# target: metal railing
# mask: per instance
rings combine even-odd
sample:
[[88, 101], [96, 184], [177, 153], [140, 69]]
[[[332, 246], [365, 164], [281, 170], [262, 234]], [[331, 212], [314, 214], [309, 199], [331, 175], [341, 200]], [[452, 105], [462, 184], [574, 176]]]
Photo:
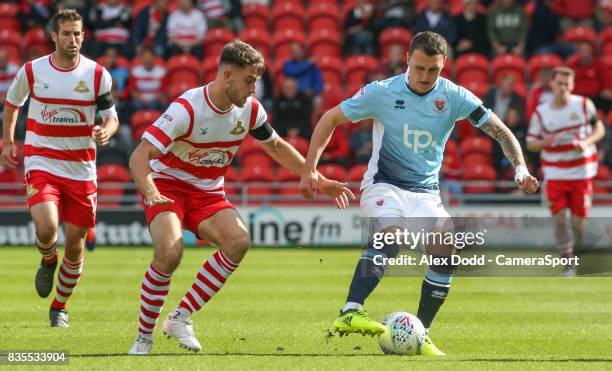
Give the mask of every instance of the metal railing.
[[[445, 203], [450, 203], [454, 205], [469, 204], [537, 204], [546, 205], [546, 200], [543, 192], [531, 195], [520, 192], [513, 181], [446, 181], [441, 184], [441, 196]], [[329, 197], [321, 196], [314, 200], [304, 200], [299, 192], [298, 183], [260, 182], [247, 183], [238, 182], [225, 184], [226, 196], [235, 206], [243, 206], [264, 204], [307, 205], [329, 205], [333, 203]], [[98, 184], [98, 208], [123, 208], [127, 209], [140, 208], [140, 197], [133, 182], [119, 183], [106, 182]], [[0, 183], [0, 210], [25, 207], [25, 194], [22, 183]], [[612, 192], [595, 193], [593, 198], [594, 204], [612, 204]], [[612, 181], [594, 181], [594, 186], [599, 189], [612, 190]], [[352, 204], [358, 206], [360, 182], [349, 183], [349, 187], [356, 194], [357, 200]], [[473, 192], [479, 188], [488, 190], [485, 192]]]

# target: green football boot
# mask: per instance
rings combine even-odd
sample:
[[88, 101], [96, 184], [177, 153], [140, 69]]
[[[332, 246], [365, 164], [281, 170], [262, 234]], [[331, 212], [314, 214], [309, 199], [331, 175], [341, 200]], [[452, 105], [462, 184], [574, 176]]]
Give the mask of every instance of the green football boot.
[[335, 320], [333, 324], [333, 332], [337, 332], [341, 337], [353, 333], [359, 333], [363, 335], [378, 336], [385, 332], [385, 327], [379, 322], [370, 319], [367, 313], [362, 307], [358, 309], [352, 309], [340, 314]]
[[432, 341], [429, 336], [430, 335], [427, 335], [422, 346], [420, 350], [419, 355], [430, 356], [445, 356], [446, 354], [439, 349]]

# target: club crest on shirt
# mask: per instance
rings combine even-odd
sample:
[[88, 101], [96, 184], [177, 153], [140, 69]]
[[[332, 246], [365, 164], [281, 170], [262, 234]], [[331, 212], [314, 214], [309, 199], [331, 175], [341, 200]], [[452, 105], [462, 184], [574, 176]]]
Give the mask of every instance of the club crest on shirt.
[[236, 126], [230, 131], [230, 134], [234, 135], [238, 135], [243, 134], [246, 130], [244, 127], [244, 123], [241, 119], [236, 122]]
[[376, 205], [378, 206], [382, 206], [384, 204], [384, 200], [382, 199], [380, 199], [376, 201]]
[[83, 94], [89, 92], [90, 90], [87, 86], [86, 82], [82, 80], [80, 80], [77, 85], [74, 89], [74, 91], [78, 92]]
[[572, 112], [572, 114], [570, 116], [570, 120], [575, 121], [573, 120], [578, 120], [579, 118], [578, 114], [576, 112]]
[[438, 113], [443, 113], [447, 111], [446, 102], [447, 101], [443, 98], [437, 98], [435, 99], [434, 100], [434, 111]]

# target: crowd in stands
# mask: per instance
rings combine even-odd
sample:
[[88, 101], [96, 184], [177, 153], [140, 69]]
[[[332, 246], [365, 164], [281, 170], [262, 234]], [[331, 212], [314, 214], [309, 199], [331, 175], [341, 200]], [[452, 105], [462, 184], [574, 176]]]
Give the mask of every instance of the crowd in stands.
[[[105, 66], [110, 71], [122, 129], [110, 146], [99, 151], [99, 165], [111, 163], [126, 166], [129, 154], [145, 128], [183, 91], [214, 79], [219, 51], [225, 43], [237, 37], [257, 47], [266, 58], [267, 70], [258, 83], [255, 95], [264, 105], [276, 130], [304, 148], [320, 115], [357, 91], [365, 84], [405, 72], [407, 48], [412, 34], [427, 30], [443, 34], [452, 47], [442, 75], [470, 89], [504, 120], [523, 144], [530, 116], [536, 106], [551, 96], [547, 85], [552, 67], [565, 64], [576, 71], [576, 93], [591, 97], [605, 122], [612, 122], [612, 0], [385, 0], [379, 1], [357, 0], [277, 0], [107, 0], [94, 2], [83, 0], [24, 0], [0, 3], [0, 104], [16, 71], [23, 62], [51, 52], [48, 20], [57, 9], [75, 8], [83, 15], [86, 34], [82, 52]], [[482, 180], [512, 179], [511, 169], [497, 145], [475, 145], [474, 141], [491, 142], [466, 122], [459, 122], [446, 149], [442, 176], [447, 179]], [[336, 131], [321, 161], [363, 171], [372, 148], [371, 120], [355, 125], [345, 125]], [[608, 134], [600, 149], [602, 165], [612, 166], [612, 135]], [[21, 115], [16, 137], [23, 139], [25, 115]], [[530, 164], [537, 175], [538, 155], [529, 155]], [[478, 151], [481, 157], [469, 156]]]

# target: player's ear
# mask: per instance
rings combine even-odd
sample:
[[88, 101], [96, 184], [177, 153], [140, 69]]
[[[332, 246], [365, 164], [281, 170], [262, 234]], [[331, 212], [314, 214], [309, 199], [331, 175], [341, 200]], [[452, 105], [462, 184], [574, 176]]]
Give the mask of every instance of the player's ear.
[[57, 33], [55, 31], [51, 31], [51, 37], [53, 42], [55, 43], [57, 40]]

